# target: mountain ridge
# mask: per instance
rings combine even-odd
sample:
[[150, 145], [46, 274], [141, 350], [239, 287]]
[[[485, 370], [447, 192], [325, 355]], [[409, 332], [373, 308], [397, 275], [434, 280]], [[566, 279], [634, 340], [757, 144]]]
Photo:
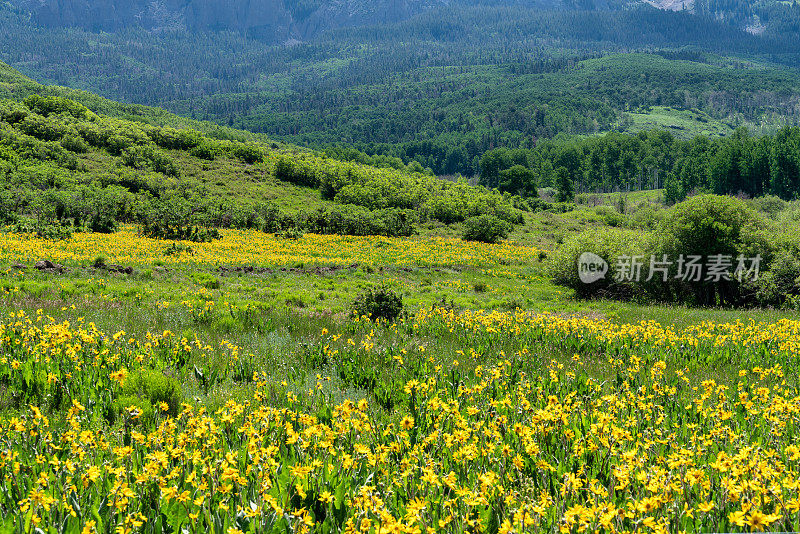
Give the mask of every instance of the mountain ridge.
[[223, 0], [16, 0], [11, 3], [28, 14], [35, 24], [49, 28], [76, 27], [92, 31], [117, 31], [131, 26], [152, 30], [184, 29], [190, 31], [236, 31], [266, 42], [282, 42], [307, 39], [325, 30], [351, 26], [398, 22], [435, 7], [448, 5], [450, 0], [335, 0], [331, 1], [311, 0], [242, 0], [234, 2]]

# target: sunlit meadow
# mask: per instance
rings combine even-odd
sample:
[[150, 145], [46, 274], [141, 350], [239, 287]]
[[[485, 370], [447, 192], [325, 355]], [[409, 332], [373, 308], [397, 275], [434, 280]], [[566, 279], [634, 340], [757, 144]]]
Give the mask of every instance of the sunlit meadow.
[[[133, 332], [97, 325], [105, 318], [79, 305], [8, 311], [0, 320], [0, 511], [5, 532], [116, 532], [364, 532], [735, 532], [800, 530], [800, 442], [800, 394], [796, 385], [799, 321], [700, 322], [683, 329], [650, 321], [626, 324], [595, 316], [511, 310], [473, 310], [441, 305], [419, 307], [390, 324], [363, 317], [306, 315], [300, 310], [267, 311], [250, 305], [201, 299], [137, 309], [150, 327]], [[307, 237], [296, 242], [232, 232], [216, 243], [195, 245], [185, 259], [163, 254], [164, 242], [143, 239], [130, 230], [109, 236], [85, 235], [62, 243], [4, 236], [0, 254], [6, 263], [43, 257], [78, 267], [100, 254], [131, 265], [280, 265], [304, 262], [433, 265], [461, 262], [500, 272], [532, 255], [525, 247], [464, 244], [455, 240]], [[155, 327], [172, 315], [184, 317], [179, 330]], [[220, 335], [221, 319], [241, 327]], [[6, 309], [16, 306], [18, 295], [7, 294]], [[157, 294], [168, 282], [151, 282]]]

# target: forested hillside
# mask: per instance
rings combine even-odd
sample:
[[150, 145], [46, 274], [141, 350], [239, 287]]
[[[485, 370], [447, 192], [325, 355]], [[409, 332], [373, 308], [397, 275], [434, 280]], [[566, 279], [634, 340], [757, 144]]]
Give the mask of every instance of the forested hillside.
[[134, 28], [149, 30], [163, 30], [186, 29], [192, 31], [216, 30], [237, 32], [267, 43], [283, 42], [289, 39], [305, 39], [327, 29], [363, 24], [399, 21], [438, 5], [446, 5], [449, 0], [405, 0], [398, 2], [383, 0], [350, 0], [343, 2], [328, 2], [321, 0], [263, 0], [255, 2], [235, 0], [98, 0], [91, 2], [76, 0], [13, 0], [12, 4], [29, 16], [36, 25], [52, 28], [74, 27], [92, 31], [116, 31]]
[[[798, 121], [798, 39], [789, 4], [756, 34], [704, 3], [697, 13], [664, 11], [645, 6], [620, 9], [619, 3], [463, 2], [439, 6], [436, 2], [398, 3], [408, 8], [396, 23], [390, 13], [370, 25], [346, 25], [276, 45], [265, 45], [264, 40], [245, 31], [225, 31], [221, 28], [186, 26], [184, 14], [180, 24], [153, 29], [142, 14], [136, 24], [119, 24], [99, 33], [84, 24], [45, 24], [28, 4], [0, 5], [0, 57], [41, 81], [89, 90], [117, 100], [161, 106], [181, 115], [266, 134], [273, 139], [324, 149], [339, 156], [353, 148], [372, 154], [395, 157], [441, 174], [477, 175], [480, 155], [496, 147], [531, 148], [540, 140], [562, 135], [585, 135], [609, 131], [634, 132], [654, 127], [670, 127], [676, 137], [727, 135], [740, 125], [761, 135]], [[332, 6], [366, 14], [357, 2], [311, 2], [279, 7], [307, 19]], [[158, 2], [139, 5], [135, 2], [117, 11], [120, 18], [132, 10], [172, 5]], [[176, 2], [173, 11], [202, 5], [213, 11], [214, 3]], [[672, 121], [672, 113], [688, 113], [690, 121]], [[40, 6], [76, 6], [89, 4], [46, 2]]]

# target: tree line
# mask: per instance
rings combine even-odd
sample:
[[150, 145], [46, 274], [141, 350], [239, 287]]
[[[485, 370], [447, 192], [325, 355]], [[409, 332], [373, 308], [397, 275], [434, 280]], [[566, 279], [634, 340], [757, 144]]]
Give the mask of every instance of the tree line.
[[678, 202], [694, 192], [702, 191], [725, 195], [745, 195], [750, 197], [773, 195], [789, 200], [800, 197], [800, 127], [785, 127], [773, 135], [753, 136], [744, 128], [737, 129], [731, 137], [714, 139], [700, 136], [690, 140], [678, 140], [669, 132], [652, 130], [633, 135], [610, 133], [600, 136], [561, 141], [543, 141], [532, 149], [496, 149], [485, 153], [480, 160], [480, 184], [505, 192], [529, 197], [537, 195], [537, 188], [548, 187], [556, 189], [562, 199], [571, 198], [575, 192], [610, 192], [664, 188], [666, 200], [670, 203]]

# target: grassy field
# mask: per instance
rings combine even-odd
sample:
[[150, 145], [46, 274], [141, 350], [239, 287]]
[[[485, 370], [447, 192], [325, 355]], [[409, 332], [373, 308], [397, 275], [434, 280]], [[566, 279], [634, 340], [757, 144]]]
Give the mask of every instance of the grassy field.
[[[0, 320], [2, 440], [0, 463], [0, 503], [4, 532], [110, 532], [286, 532], [417, 532], [740, 531], [797, 528], [797, 416], [796, 358], [800, 325], [794, 312], [699, 309], [579, 301], [549, 282], [540, 248], [522, 244], [482, 245], [444, 237], [352, 238], [307, 235], [293, 241], [255, 232], [224, 231], [222, 240], [175, 253], [169, 243], [140, 237], [130, 227], [112, 235], [78, 234], [63, 243], [5, 234], [0, 242], [2, 313]], [[402, 295], [406, 310], [394, 323], [380, 323], [350, 315], [352, 300], [366, 288], [383, 284]], [[63, 267], [39, 270], [32, 263], [46, 259]]]
[[[219, 239], [197, 242], [151, 239], [131, 224], [120, 224], [113, 233], [93, 233], [78, 225], [55, 240], [22, 224], [8, 225], [0, 235], [0, 533], [126, 533], [443, 532], [721, 532], [800, 529], [797, 360], [800, 318], [795, 310], [691, 308], [604, 300], [583, 301], [551, 281], [550, 262], [563, 244], [579, 233], [619, 228], [652, 233], [665, 215], [662, 191], [578, 195], [574, 202], [524, 212], [508, 238], [497, 245], [463, 241], [461, 218], [435, 218], [418, 203], [449, 191], [447, 200], [466, 213], [464, 202], [512, 202], [482, 190], [361, 166], [337, 169], [384, 185], [377, 198], [424, 186], [413, 204], [420, 218], [409, 237], [351, 236], [219, 228]], [[89, 147], [68, 158], [75, 168], [8, 156], [8, 176], [29, 180], [32, 207], [44, 184], [81, 185], [81, 193], [104, 182], [197, 193], [192, 200], [229, 199], [232, 205], [268, 203], [291, 215], [333, 205], [320, 190], [276, 179], [277, 162], [286, 157], [304, 169], [300, 149], [261, 144], [264, 157], [245, 164], [231, 144], [210, 159], [165, 145], [162, 150], [179, 172], [170, 175], [128, 166], [104, 148]], [[750, 204], [771, 218], [794, 222], [798, 204], [771, 199]], [[387, 319], [353, 313], [368, 297]], [[309, 157], [309, 176], [328, 172], [329, 161]], [[136, 133], [137, 125], [88, 116], [95, 122]], [[10, 137], [43, 149], [55, 147], [16, 135]], [[58, 126], [43, 117], [25, 123]], [[53, 222], [41, 211], [38, 223]], [[24, 87], [24, 78], [5, 88]]]
[[629, 112], [625, 115], [630, 118], [631, 124], [624, 129], [627, 133], [636, 133], [653, 129], [662, 129], [668, 131], [678, 138], [683, 139], [690, 139], [700, 135], [711, 137], [722, 137], [732, 134], [735, 126], [713, 118], [704, 112], [697, 110], [682, 110], [661, 106], [653, 106], [646, 110]]
[[734, 116], [724, 119], [712, 117], [703, 111], [695, 109], [680, 109], [664, 106], [652, 106], [644, 109], [631, 111], [625, 113], [624, 125], [619, 129], [623, 132], [633, 134], [654, 129], [669, 131], [675, 138], [688, 140], [698, 136], [705, 136], [711, 138], [730, 136], [736, 128], [744, 127], [759, 135], [770, 135], [791, 122], [777, 115], [772, 116], [765, 114], [758, 121], [746, 120], [738, 116]]

